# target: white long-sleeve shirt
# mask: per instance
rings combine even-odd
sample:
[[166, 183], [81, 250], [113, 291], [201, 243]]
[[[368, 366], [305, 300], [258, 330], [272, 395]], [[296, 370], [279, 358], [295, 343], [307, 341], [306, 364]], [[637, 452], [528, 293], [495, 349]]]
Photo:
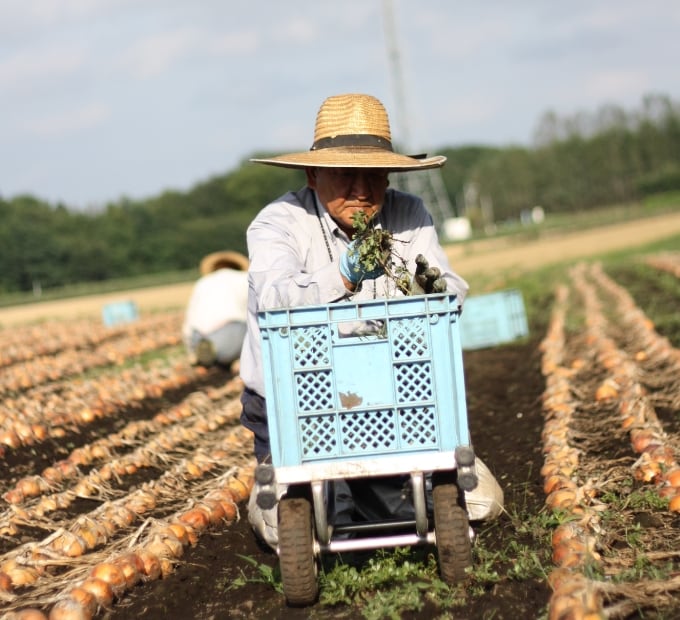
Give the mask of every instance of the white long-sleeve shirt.
[[189, 343], [193, 329], [206, 336], [231, 321], [245, 322], [247, 314], [248, 284], [248, 275], [245, 271], [223, 268], [207, 274], [197, 280], [192, 290], [185, 314], [182, 331], [185, 343]]
[[[265, 397], [265, 392], [257, 314], [260, 310], [330, 303], [347, 298], [358, 300], [401, 295], [392, 281], [383, 275], [374, 281], [365, 281], [359, 291], [351, 292], [345, 288], [339, 269], [339, 258], [351, 240], [337, 225], [317, 199], [314, 191], [307, 187], [297, 192], [290, 192], [263, 208], [250, 225], [246, 234], [250, 261], [247, 330], [240, 361], [240, 374], [246, 386]], [[437, 237], [432, 218], [420, 198], [388, 188], [382, 209], [374, 220], [376, 227], [391, 231], [395, 240], [394, 251], [405, 260], [409, 271], [414, 272], [416, 255], [422, 254], [428, 259], [430, 266], [439, 268], [447, 281], [448, 291], [456, 293], [461, 306], [468, 289], [466, 281], [453, 272]]]

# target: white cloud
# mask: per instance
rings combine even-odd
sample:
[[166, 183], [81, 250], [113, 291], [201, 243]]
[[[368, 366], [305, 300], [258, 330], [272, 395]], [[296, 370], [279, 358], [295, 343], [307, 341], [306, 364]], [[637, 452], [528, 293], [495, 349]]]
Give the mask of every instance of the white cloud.
[[302, 17], [296, 17], [285, 20], [274, 32], [273, 35], [276, 40], [286, 43], [290, 43], [294, 45], [308, 44], [318, 40], [321, 33], [313, 21]]
[[95, 127], [104, 122], [110, 115], [110, 109], [105, 104], [94, 103], [81, 106], [58, 114], [54, 114], [28, 120], [25, 125], [25, 130], [29, 133], [42, 138], [51, 138], [58, 137], [78, 131]]
[[614, 101], [623, 99], [627, 100], [631, 97], [638, 97], [640, 93], [644, 93], [648, 87], [648, 80], [646, 74], [640, 71], [622, 69], [618, 70], [601, 71], [591, 74], [585, 82], [585, 92], [597, 99], [604, 100]]
[[52, 33], [71, 24], [84, 23], [91, 23], [97, 19], [126, 9], [126, 7], [135, 4], [135, 0], [3, 0], [0, 9], [0, 35], [3, 41], [15, 41], [20, 44], [25, 42], [25, 38], [34, 34], [47, 33]]
[[204, 40], [204, 47], [209, 54], [219, 56], [229, 56], [251, 54], [255, 52], [260, 46], [261, 38], [257, 32], [251, 29], [246, 30], [237, 31], [226, 34], [209, 37]]
[[69, 75], [74, 73], [84, 65], [86, 58], [86, 53], [84, 49], [74, 46], [56, 46], [51, 48], [46, 47], [38, 50], [22, 50], [0, 63], [0, 88], [9, 89], [30, 85], [31, 81], [36, 81]]
[[502, 103], [492, 98], [485, 98], [464, 94], [447, 102], [447, 104], [439, 107], [444, 113], [438, 120], [441, 124], [452, 125], [456, 125], [477, 124], [485, 122], [497, 114]]
[[195, 51], [201, 40], [200, 33], [194, 29], [185, 28], [177, 30], [151, 35], [139, 40], [127, 49], [123, 56], [123, 63], [135, 77], [144, 79], [157, 76], [167, 71], [183, 57]]
[[235, 31], [216, 34], [210, 31], [207, 24], [204, 29], [194, 28], [184, 28], [158, 33], [139, 39], [127, 48], [120, 63], [130, 74], [139, 79], [146, 79], [160, 76], [173, 70], [182, 63], [188, 61], [199, 62], [203, 59], [211, 57], [232, 57], [253, 54], [259, 49], [261, 38], [254, 30]]

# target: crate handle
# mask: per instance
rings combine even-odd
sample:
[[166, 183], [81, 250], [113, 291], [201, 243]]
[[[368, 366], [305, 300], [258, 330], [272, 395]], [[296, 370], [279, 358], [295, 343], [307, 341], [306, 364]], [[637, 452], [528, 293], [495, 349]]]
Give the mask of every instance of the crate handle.
[[336, 325], [336, 332], [338, 340], [344, 341], [345, 339], [356, 338], [372, 340], [383, 340], [387, 338], [387, 322], [384, 320], [367, 319], [365, 320], [357, 319], [355, 320], [339, 321]]

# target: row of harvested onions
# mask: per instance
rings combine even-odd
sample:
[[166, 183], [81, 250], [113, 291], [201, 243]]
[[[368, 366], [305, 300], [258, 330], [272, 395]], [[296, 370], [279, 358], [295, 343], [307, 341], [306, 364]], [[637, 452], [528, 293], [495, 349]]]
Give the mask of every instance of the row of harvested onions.
[[106, 327], [99, 321], [90, 319], [71, 321], [52, 321], [31, 325], [6, 327], [0, 330], [0, 367], [2, 367], [47, 355], [51, 355], [66, 349], [74, 349], [91, 348], [110, 336]]
[[33, 390], [12, 398], [4, 398], [0, 404], [0, 457], [6, 448], [14, 449], [39, 443], [48, 438], [63, 438], [67, 432], [89, 424], [98, 419], [109, 417], [148, 398], [158, 398], [168, 391], [178, 389], [196, 381], [199, 377], [205, 374], [205, 370], [199, 367], [193, 367], [183, 359], [176, 364], [171, 366], [157, 364], [144, 368], [137, 367], [106, 374], [88, 381], [55, 382], [49, 390]]
[[600, 263], [595, 263], [591, 268], [590, 272], [595, 282], [613, 297], [613, 307], [617, 310], [624, 328], [631, 338], [638, 343], [638, 349], [634, 355], [636, 361], [644, 361], [651, 360], [660, 363], [666, 362], [671, 364], [675, 377], [680, 371], [680, 349], [674, 348], [669, 340], [657, 332], [653, 322], [635, 302], [630, 293], [605, 274]]
[[565, 516], [566, 520], [553, 531], [552, 541], [554, 570], [549, 575], [549, 583], [553, 591], [549, 603], [549, 620], [560, 620], [566, 617], [600, 619], [602, 612], [602, 601], [596, 590], [583, 576], [582, 571], [586, 565], [599, 562], [601, 558], [596, 550], [597, 539], [593, 532], [599, 520], [598, 513], [592, 507], [594, 494], [588, 485], [578, 486], [576, 474], [580, 452], [570, 444], [570, 430], [576, 403], [572, 395], [571, 379], [576, 369], [565, 367], [565, 320], [569, 289], [562, 285], [556, 289], [555, 300], [546, 335], [540, 345], [542, 353], [541, 368], [546, 381], [543, 397], [544, 425], [542, 433], [544, 464], [541, 470], [547, 506]]
[[[0, 558], [0, 584], [4, 584], [4, 590], [0, 587], [0, 595], [12, 593], [15, 588], [34, 584], [45, 575], [46, 567], [83, 556], [87, 552], [107, 544], [122, 530], [130, 527], [137, 518], [149, 516], [162, 505], [165, 510], [170, 506], [183, 502], [182, 498], [196, 493], [190, 482], [202, 479], [209, 472], [233, 472], [237, 466], [233, 463], [240, 448], [251, 435], [245, 427], [239, 426], [225, 433], [215, 433], [209, 437], [213, 447], [209, 450], [198, 450], [189, 458], [185, 458], [155, 480], [144, 484], [127, 496], [105, 503], [87, 515], [80, 515], [68, 529], [60, 529], [40, 543], [27, 543]], [[27, 511], [24, 516], [26, 524], [36, 523], [35, 519]]]
[[112, 326], [106, 326], [98, 319], [81, 319], [70, 321], [51, 321], [29, 325], [8, 327], [0, 330], [0, 367], [27, 361], [35, 358], [54, 354], [67, 350], [90, 349], [104, 342], [125, 336], [179, 325], [182, 319], [181, 312], [175, 311], [147, 315], [134, 322]]
[[[3, 495], [3, 499], [13, 505], [22, 504], [27, 500], [55, 490], [63, 483], [73, 479], [78, 475], [80, 466], [87, 466], [106, 461], [97, 474], [106, 481], [112, 478], [131, 474], [141, 467], [150, 466], [163, 454], [182, 442], [193, 441], [196, 435], [234, 420], [241, 410], [228, 402], [226, 408], [215, 408], [215, 403], [207, 393], [194, 391], [181, 402], [157, 414], [150, 420], [132, 420], [120, 431], [74, 449], [68, 457], [44, 469], [40, 475], [31, 475], [21, 478], [14, 487]], [[136, 452], [115, 459], [117, 450], [140, 444], [140, 439], [153, 434], [154, 438], [138, 448]], [[191, 420], [195, 422], [186, 430], [183, 425]], [[4, 520], [0, 514], [0, 525]], [[228, 383], [235, 383], [234, 378]], [[163, 432], [165, 427], [171, 427]]]
[[[609, 374], [597, 389], [595, 397], [599, 401], [611, 401], [617, 404], [622, 425], [629, 433], [632, 449], [640, 456], [632, 467], [636, 480], [654, 484], [658, 494], [669, 500], [669, 511], [680, 512], [680, 468], [645, 387], [637, 379], [642, 374], [638, 366], [625, 351], [621, 350], [607, 334], [607, 322], [594, 289], [585, 279], [582, 270], [575, 272], [575, 282], [584, 298], [590, 342], [596, 349], [598, 358]], [[629, 296], [616, 285], [604, 277], [599, 266], [591, 268], [591, 275], [610, 292], [629, 314], [631, 300], [625, 301]], [[645, 342], [649, 343], [653, 329], [648, 326], [637, 333], [646, 334]], [[640, 311], [638, 321], [647, 324], [651, 323]], [[660, 338], [651, 338], [657, 344], [665, 340]]]
[[[63, 491], [42, 496], [36, 504], [24, 507], [12, 506], [0, 519], [0, 533], [7, 535], [16, 535], [22, 525], [30, 524], [40, 520], [52, 512], [68, 508], [76, 498], [93, 498], [104, 499], [112, 493], [108, 483], [115, 481], [119, 483], [126, 476], [136, 473], [138, 469], [170, 464], [179, 460], [178, 456], [171, 457], [170, 453], [182, 445], [196, 445], [206, 433], [213, 433], [237, 419], [241, 409], [240, 402], [233, 400], [223, 407], [215, 409], [209, 413], [198, 417], [193, 425], [187, 428], [180, 425], [176, 425], [154, 437], [144, 445], [123, 457], [110, 460], [98, 469], [93, 469], [74, 483], [72, 487]], [[202, 463], [203, 459], [199, 453], [191, 459], [184, 459], [187, 468], [197, 471], [197, 463]], [[25, 488], [32, 482], [40, 486], [36, 480], [29, 477], [23, 479]], [[237, 434], [244, 437], [248, 433], [239, 428]], [[45, 479], [39, 476], [34, 478], [44, 483]], [[22, 487], [13, 491], [23, 494]], [[37, 489], [27, 489], [33, 492]]]
[[121, 363], [145, 353], [176, 345], [181, 341], [181, 330], [175, 317], [171, 322], [148, 331], [141, 331], [117, 340], [105, 341], [92, 350], [80, 350], [66, 349], [55, 355], [49, 355], [4, 367], [0, 377], [0, 394], [21, 391], [66, 377], [80, 374], [87, 370]]
[[225, 485], [213, 489], [190, 508], [179, 512], [169, 519], [153, 522], [143, 541], [131, 548], [95, 565], [86, 577], [75, 585], [69, 585], [61, 594], [47, 613], [37, 608], [15, 610], [5, 620], [91, 620], [99, 610], [108, 608], [127, 591], [139, 583], [158, 579], [171, 573], [182, 556], [186, 546], [196, 544], [201, 534], [209, 528], [222, 527], [238, 518], [238, 505], [248, 497], [253, 484], [252, 468], [240, 472], [237, 476], [230, 476]]
[[675, 277], [680, 278], [680, 252], [667, 252], [665, 253], [661, 253], [649, 256], [645, 259], [647, 264], [657, 269], [668, 272], [674, 275]]

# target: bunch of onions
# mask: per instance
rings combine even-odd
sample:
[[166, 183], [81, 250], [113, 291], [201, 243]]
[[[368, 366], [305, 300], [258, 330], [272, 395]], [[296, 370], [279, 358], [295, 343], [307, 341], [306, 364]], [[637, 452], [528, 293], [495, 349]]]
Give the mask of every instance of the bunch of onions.
[[235, 476], [229, 479], [227, 486], [228, 490], [232, 493], [236, 502], [239, 503], [249, 498], [252, 489], [254, 485], [254, 467], [252, 467], [248, 470], [242, 470], [238, 476]]
[[555, 620], [577, 619], [584, 620], [602, 620], [602, 597], [594, 583], [589, 581], [581, 573], [564, 568], [558, 568], [552, 572], [548, 579], [553, 591], [549, 603], [549, 609], [548, 620]]
[[41, 566], [21, 563], [15, 558], [11, 558], [0, 564], [0, 575], [2, 575], [2, 580], [3, 590], [7, 592], [12, 592], [16, 587], [30, 586], [36, 583], [45, 570]]
[[97, 610], [97, 601], [92, 593], [81, 588], [79, 590], [86, 597], [88, 602], [82, 602], [71, 595], [59, 599], [51, 609], [48, 618], [51, 620], [91, 620], [94, 616]]

